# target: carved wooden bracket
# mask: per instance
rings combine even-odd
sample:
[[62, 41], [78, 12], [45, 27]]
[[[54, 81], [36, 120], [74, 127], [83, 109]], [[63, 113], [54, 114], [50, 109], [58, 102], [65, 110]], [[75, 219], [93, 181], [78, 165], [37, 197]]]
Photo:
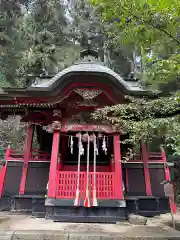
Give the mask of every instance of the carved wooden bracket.
[[55, 131], [60, 131], [62, 126], [61, 122], [57, 121], [53, 121], [52, 124], [50, 124], [46, 126], [43, 127], [43, 130], [45, 130], [50, 133], [53, 133]]

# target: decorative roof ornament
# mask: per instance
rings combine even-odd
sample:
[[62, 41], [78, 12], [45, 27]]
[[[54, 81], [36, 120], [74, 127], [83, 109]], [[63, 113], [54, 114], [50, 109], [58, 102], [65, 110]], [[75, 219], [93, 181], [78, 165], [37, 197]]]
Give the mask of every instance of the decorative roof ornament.
[[90, 59], [88, 60], [95, 60], [93, 61], [98, 60], [99, 56], [98, 52], [94, 50], [90, 49], [87, 49], [80, 52], [80, 58], [84, 60]]
[[81, 101], [76, 101], [78, 102], [68, 104], [69, 108], [70, 106], [73, 107], [80, 107], [84, 106], [89, 107], [97, 107], [98, 105], [98, 103], [92, 99], [84, 99]]
[[53, 112], [53, 117], [55, 117], [56, 116], [61, 118], [62, 117], [62, 113], [61, 110], [57, 109], [54, 109]]
[[33, 86], [34, 84], [35, 86], [41, 83], [39, 76], [38, 78], [37, 76], [33, 82]]
[[87, 49], [84, 50], [80, 52], [80, 57], [82, 60], [86, 60], [90, 62], [92, 61], [96, 61], [100, 58], [99, 57], [98, 51], [93, 50], [91, 47], [91, 40], [88, 40]]
[[48, 75], [48, 71], [44, 68], [43, 67], [42, 72], [40, 75], [40, 78], [44, 76], [47, 76]]
[[102, 93], [102, 91], [98, 89], [75, 89], [74, 91], [84, 98], [85, 99], [90, 99], [88, 100], [92, 99], [91, 100], [93, 99]]

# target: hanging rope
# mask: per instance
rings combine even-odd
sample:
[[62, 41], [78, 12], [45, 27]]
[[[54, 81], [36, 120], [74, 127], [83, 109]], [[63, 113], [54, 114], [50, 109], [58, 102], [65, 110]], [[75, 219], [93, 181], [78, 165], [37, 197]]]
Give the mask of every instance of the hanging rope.
[[93, 143], [94, 147], [94, 167], [93, 182], [93, 191], [92, 196], [93, 194], [92, 199], [92, 205], [93, 207], [97, 207], [98, 206], [96, 192], [96, 155], [98, 155], [96, 139], [96, 135], [94, 134], [93, 142], [94, 144]]
[[85, 154], [84, 153], [84, 149], [82, 143], [82, 136], [80, 132], [79, 136], [78, 145], [79, 150], [78, 153], [78, 162], [77, 177], [77, 181], [76, 194], [74, 202], [74, 206], [79, 206], [80, 204], [80, 167], [81, 155]]
[[86, 187], [86, 191], [84, 203], [84, 207], [90, 207], [89, 191], [89, 154], [90, 146], [90, 142], [89, 133], [87, 136], [87, 178], [86, 182], [87, 180]]
[[70, 140], [70, 146], [71, 154], [73, 154], [73, 137], [71, 135]]
[[106, 156], [107, 154], [107, 149], [106, 140], [105, 136], [103, 138], [102, 149], [104, 152]]

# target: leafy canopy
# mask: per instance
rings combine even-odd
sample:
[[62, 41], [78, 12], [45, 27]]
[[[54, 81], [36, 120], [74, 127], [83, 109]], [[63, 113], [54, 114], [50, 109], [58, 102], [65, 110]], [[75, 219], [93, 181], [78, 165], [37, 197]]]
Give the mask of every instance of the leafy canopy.
[[107, 122], [114, 125], [118, 131], [119, 131], [123, 134], [129, 134], [129, 138], [125, 140], [125, 143], [131, 144], [132, 146], [136, 146], [142, 139], [147, 140], [151, 140], [155, 137], [158, 136], [165, 140], [166, 145], [170, 145], [176, 154], [180, 155], [180, 98], [178, 94], [168, 97], [162, 97], [158, 99], [153, 100], [143, 99], [139, 99], [131, 97], [127, 97], [130, 103], [120, 104], [113, 106], [109, 106], [102, 109], [97, 109], [93, 114], [93, 119], [100, 121]]
[[179, 27], [180, 21], [180, 0], [174, 0], [171, 1], [167, 0], [102, 0], [91, 0], [95, 5], [99, 6], [103, 22], [113, 23], [109, 34], [117, 44], [124, 44], [135, 49], [136, 54], [140, 56], [141, 66], [141, 73], [140, 77], [143, 82], [156, 88], [158, 87], [164, 90], [164, 86], [168, 86], [165, 89], [169, 88], [173, 90], [178, 86], [179, 88], [180, 64], [180, 56], [179, 52], [180, 48], [180, 31]]
[[178, 89], [180, 89], [180, 31], [179, 27], [180, 19], [180, 0], [174, 0], [171, 1], [167, 0], [91, 0], [92, 3], [99, 7], [103, 23], [108, 21], [111, 25], [109, 35], [114, 43], [124, 45], [134, 50], [136, 60], [139, 59], [140, 69], [135, 69], [138, 76], [144, 85], [169, 93], [170, 97], [157, 98], [156, 100], [142, 99], [136, 99], [130, 98], [130, 103], [113, 106], [100, 109], [93, 114], [94, 118], [103, 120], [114, 124], [118, 130], [125, 133], [129, 133], [129, 137], [128, 141], [135, 146], [141, 139], [150, 140], [156, 136], [160, 136], [164, 141], [166, 145], [171, 147], [176, 154], [180, 155], [180, 115], [179, 96]]
[[92, 0], [93, 4], [100, 5], [103, 20], [112, 20], [116, 17], [117, 20], [116, 25], [122, 29], [123, 29], [123, 32], [127, 38], [127, 40], [137, 44], [147, 46], [152, 43], [159, 39], [163, 38], [166, 36], [173, 40], [175, 43], [180, 44], [178, 29], [180, 17], [180, 2], [177, 0], [168, 1], [168, 0], [114, 0]]

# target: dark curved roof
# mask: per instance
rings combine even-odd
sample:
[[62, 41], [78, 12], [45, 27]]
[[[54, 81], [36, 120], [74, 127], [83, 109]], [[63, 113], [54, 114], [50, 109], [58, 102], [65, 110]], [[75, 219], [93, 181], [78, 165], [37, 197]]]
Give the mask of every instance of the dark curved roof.
[[43, 88], [44, 89], [49, 88], [53, 88], [53, 85], [57, 85], [57, 82], [61, 80], [61, 78], [65, 78], [65, 76], [70, 74], [71, 72], [71, 76], [78, 73], [79, 75], [84, 73], [95, 74], [99, 75], [100, 74], [106, 75], [114, 79], [120, 87], [123, 87], [128, 93], [135, 92], [147, 92], [137, 83], [139, 82], [131, 81], [131, 82], [123, 80], [123, 78], [119, 76], [119, 75], [109, 68], [103, 65], [101, 62], [97, 61], [92, 61], [84, 60], [78, 62], [71, 66], [63, 70], [57, 74], [51, 79], [40, 79], [35, 82], [30, 86], [31, 90], [34, 88], [37, 90], [39, 87], [39, 90]]
[[149, 92], [145, 90], [139, 85], [137, 81], [126, 81], [119, 75], [111, 69], [104, 65], [98, 58], [98, 52], [89, 49], [82, 51], [80, 60], [76, 61], [73, 65], [61, 71], [54, 76], [44, 75], [40, 77], [34, 77], [35, 81], [31, 85], [26, 88], [5, 88], [1, 89], [0, 95], [0, 99], [5, 99], [9, 100], [13, 99], [17, 97], [26, 97], [31, 98], [44, 97], [44, 96], [48, 97], [55, 96], [61, 92], [63, 92], [63, 89], [70, 83], [75, 81], [85, 83], [90, 85], [94, 83], [102, 83], [105, 85], [110, 85], [115, 93], [118, 97], [121, 91], [123, 94], [140, 96], [149, 95]]

